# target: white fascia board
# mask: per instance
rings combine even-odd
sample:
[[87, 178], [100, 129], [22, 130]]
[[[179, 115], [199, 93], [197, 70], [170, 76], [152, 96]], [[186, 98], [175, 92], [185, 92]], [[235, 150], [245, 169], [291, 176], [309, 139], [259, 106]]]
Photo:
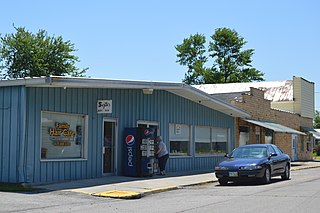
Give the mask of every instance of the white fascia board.
[[204, 92], [198, 89], [184, 83], [164, 82], [143, 81], [123, 80], [106, 79], [90, 78], [76, 77], [56, 76], [49, 76], [51, 77], [28, 78], [21, 79], [9, 80], [0, 81], [0, 86], [7, 86], [24, 85], [27, 87], [51, 87], [74, 88], [103, 88], [126, 89], [148, 89], [163, 90], [171, 92], [175, 94], [193, 101], [200, 104], [216, 110], [234, 117], [251, 117], [251, 115], [241, 109], [219, 99], [215, 98]]
[[57, 77], [51, 77], [47, 81], [48, 84], [53, 87], [58, 87], [81, 88], [108, 88], [131, 89], [142, 89], [146, 88], [151, 89], [161, 89], [165, 88], [174, 89], [181, 88], [181, 83], [156, 82], [150, 81], [144, 81], [122, 80], [104, 79], [82, 78], [77, 78], [63, 77], [59, 76]]
[[[231, 116], [235, 117], [251, 117], [251, 115], [245, 111], [235, 106], [224, 101], [214, 97], [207, 93], [203, 91], [188, 85], [185, 85], [186, 89], [187, 89], [191, 92], [196, 94], [199, 98], [199, 100], [195, 101], [201, 104], [210, 106], [210, 103], [211, 101], [215, 107], [216, 108], [212, 108], [215, 109]], [[210, 102], [207, 104], [206, 103], [206, 102]]]
[[20, 86], [37, 85], [44, 85], [46, 82], [46, 77], [37, 77], [33, 78], [27, 78], [9, 79], [4, 79], [0, 80], [0, 87], [13, 86]]
[[52, 77], [47, 81], [51, 86], [58, 87], [69, 87], [92, 88], [107, 88], [130, 89], [146, 89], [165, 90], [193, 101], [208, 107], [229, 115], [235, 117], [250, 117], [252, 116], [243, 110], [232, 105], [219, 99], [215, 98], [204, 92], [200, 90], [189, 85], [183, 83], [165, 82], [141, 81], [125, 80], [101, 79], [81, 78], [74, 78], [59, 76], [57, 77]]

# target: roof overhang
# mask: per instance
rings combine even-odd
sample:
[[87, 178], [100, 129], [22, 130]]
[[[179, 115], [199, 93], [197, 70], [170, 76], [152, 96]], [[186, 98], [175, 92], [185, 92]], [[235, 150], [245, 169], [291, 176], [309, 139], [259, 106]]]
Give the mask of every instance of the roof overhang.
[[233, 117], [251, 117], [251, 115], [245, 111], [219, 99], [215, 98], [204, 92], [198, 89], [184, 83], [164, 82], [143, 81], [123, 80], [108, 79], [88, 78], [77, 77], [55, 76], [48, 77], [28, 78], [21, 79], [7, 80], [0, 80], [0, 86], [15, 86], [22, 85], [28, 87], [51, 87], [74, 88], [102, 88], [125, 89], [137, 89], [160, 90], [164, 90], [179, 96], [183, 97], [199, 104], [218, 111]]
[[312, 128], [308, 127], [301, 127], [303, 130], [308, 132], [312, 134], [314, 138], [319, 139], [320, 139], [320, 132], [319, 132], [316, 130]]
[[284, 126], [280, 124], [268, 121], [255, 120], [249, 119], [241, 119], [243, 120], [250, 123], [266, 128], [274, 131], [275, 132], [286, 133], [291, 134], [295, 134], [306, 135], [305, 133], [295, 130], [286, 126]]

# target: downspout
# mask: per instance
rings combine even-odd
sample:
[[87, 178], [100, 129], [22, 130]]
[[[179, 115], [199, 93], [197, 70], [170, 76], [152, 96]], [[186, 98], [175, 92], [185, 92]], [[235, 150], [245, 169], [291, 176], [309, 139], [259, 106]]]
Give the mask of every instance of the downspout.
[[25, 153], [26, 133], [26, 87], [22, 85], [21, 90], [19, 106], [19, 112], [18, 110], [20, 121], [18, 127], [18, 136], [19, 144], [18, 163], [18, 181], [21, 183], [25, 182]]

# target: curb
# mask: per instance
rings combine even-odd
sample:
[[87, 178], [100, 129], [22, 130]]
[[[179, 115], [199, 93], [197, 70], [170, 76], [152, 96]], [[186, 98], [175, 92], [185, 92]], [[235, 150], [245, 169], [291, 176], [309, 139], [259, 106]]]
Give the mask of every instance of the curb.
[[157, 188], [149, 190], [144, 191], [142, 192], [142, 196], [145, 196], [150, 194], [163, 192], [173, 190], [175, 190], [179, 188], [178, 186], [168, 186], [170, 187]]
[[169, 191], [178, 189], [184, 187], [200, 185], [217, 182], [217, 180], [209, 180], [211, 181], [198, 182], [200, 183], [187, 184], [179, 186], [172, 186], [160, 188], [150, 189], [151, 190], [146, 190], [140, 193], [141, 192], [136, 192], [118, 191], [116, 190], [103, 192], [99, 193], [95, 193], [91, 194], [92, 196], [103, 197], [113, 198], [122, 199], [139, 199], [145, 196], [152, 194]]
[[[104, 197], [122, 199], [139, 199], [145, 196], [152, 194], [168, 191], [174, 190], [185, 187], [192, 186], [203, 185], [216, 182], [218, 181], [217, 179], [214, 179], [210, 180], [197, 183], [188, 184], [184, 184], [176, 186], [171, 186], [160, 188], [156, 188], [148, 190], [146, 190], [142, 192], [137, 192], [119, 191], [115, 190], [111, 191], [96, 193], [90, 194], [93, 196]], [[304, 169], [319, 168], [320, 166], [320, 165], [311, 165], [309, 166], [295, 167], [291, 167], [291, 171], [303, 170]]]
[[122, 199], [139, 199], [144, 196], [151, 194], [163, 192], [177, 189], [180, 187], [176, 186], [170, 186], [168, 187], [158, 188], [142, 191], [144, 192], [135, 192], [123, 191], [115, 190], [91, 194], [92, 196], [103, 197], [113, 198]]
[[111, 190], [113, 191], [109, 191], [97, 193], [90, 194], [93, 196], [102, 197], [116, 198], [121, 199], [138, 199], [142, 197], [142, 194], [137, 192], [120, 191], [116, 190]]
[[315, 168], [319, 168], [320, 166], [320, 165], [318, 166], [319, 165], [314, 165], [312, 166], [306, 166], [298, 168], [292, 168], [291, 166], [291, 171], [301, 170]]

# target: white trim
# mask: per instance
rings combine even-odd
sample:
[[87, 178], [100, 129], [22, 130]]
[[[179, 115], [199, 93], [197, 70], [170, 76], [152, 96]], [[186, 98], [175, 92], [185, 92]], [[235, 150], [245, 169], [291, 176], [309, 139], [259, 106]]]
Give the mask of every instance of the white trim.
[[[60, 161], [84, 161], [88, 160], [88, 115], [86, 114], [75, 113], [59, 112], [43, 110], [41, 110], [40, 115], [40, 139], [39, 147], [40, 157], [39, 155], [40, 162]], [[53, 159], [47, 158], [49, 159], [43, 158], [41, 157], [42, 141], [42, 119], [44, 111], [45, 113], [58, 114], [72, 115], [79, 116], [84, 116], [84, 126], [85, 124], [84, 133], [83, 131], [84, 135], [83, 144], [82, 143], [81, 151], [82, 153], [80, 158], [51, 158]]]
[[88, 138], [89, 132], [89, 116], [87, 115], [85, 115], [85, 130], [84, 134], [85, 134], [84, 138], [83, 153], [83, 158], [87, 159], [88, 157], [88, 146], [89, 136]]
[[139, 124], [143, 124], [150, 125], [159, 126], [160, 122], [154, 121], [142, 120], [138, 120], [137, 123], [137, 127]]
[[121, 80], [102, 79], [94, 78], [73, 77], [61, 76], [52, 76], [48, 77], [30, 78], [10, 80], [5, 79], [0, 81], [0, 87], [7, 86], [15, 86], [38, 87], [49, 87], [72, 88], [97, 88], [130, 89], [141, 89], [141, 93], [143, 89], [164, 90], [174, 94], [190, 100], [199, 104], [221, 112], [230, 116], [235, 117], [251, 117], [251, 115], [243, 110], [229, 103], [223, 101], [217, 98], [213, 97], [209, 94], [201, 90], [191, 86], [183, 83], [164, 82]]
[[[194, 145], [193, 136], [194, 126], [190, 124], [186, 124], [178, 123], [180, 124], [183, 126], [188, 127], [184, 129], [188, 129], [188, 138], [184, 138], [184, 136], [182, 139], [178, 138], [174, 138], [172, 139], [173, 135], [174, 135], [175, 135], [174, 130], [175, 126], [177, 123], [169, 123], [168, 128], [169, 128], [168, 137], [169, 135], [168, 146], [168, 150], [170, 157], [183, 157], [190, 156], [190, 157], [194, 156], [194, 148], [193, 143]], [[183, 154], [175, 153], [171, 152], [171, 142], [180, 142], [178, 141], [184, 142], [188, 142], [188, 152], [185, 154], [181, 153]], [[171, 126], [174, 129], [171, 131]], [[171, 132], [174, 134], [172, 135], [171, 136]]]
[[63, 158], [59, 159], [41, 159], [40, 162], [59, 162], [74, 161], [87, 161], [88, 159], [81, 158], [75, 159], [77, 158], [68, 159], [70, 158]]
[[136, 127], [138, 127], [140, 123], [142, 125], [147, 125], [147, 127], [148, 129], [150, 125], [155, 126], [157, 126], [157, 131], [156, 133], [158, 137], [160, 134], [160, 122], [155, 121], [139, 120], [138, 120], [136, 124]]
[[109, 174], [110, 173], [103, 173], [104, 165], [104, 156], [103, 152], [104, 144], [103, 146], [104, 134], [104, 122], [113, 122], [115, 125], [114, 139], [113, 160], [113, 174], [118, 175], [119, 173], [119, 171], [117, 171], [122, 169], [118, 169], [118, 132], [118, 119], [116, 118], [109, 117], [105, 117], [103, 118], [102, 127], [102, 137], [101, 135], [102, 141], [101, 148], [102, 156], [101, 161], [102, 159], [102, 175], [105, 176]]

